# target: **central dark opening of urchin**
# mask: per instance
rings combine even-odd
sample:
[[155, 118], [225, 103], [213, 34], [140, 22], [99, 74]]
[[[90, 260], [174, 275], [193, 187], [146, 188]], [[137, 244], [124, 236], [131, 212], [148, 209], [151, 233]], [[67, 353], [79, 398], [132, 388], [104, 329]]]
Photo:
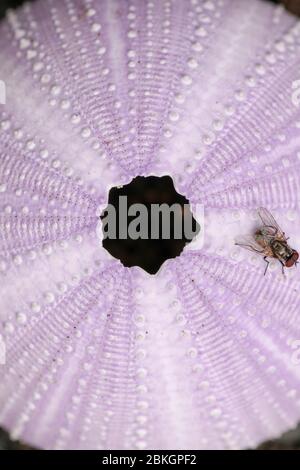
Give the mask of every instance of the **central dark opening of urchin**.
[[189, 203], [186, 197], [176, 192], [172, 178], [168, 176], [150, 176], [146, 177], [138, 176], [127, 185], [111, 188], [108, 200], [108, 205], [101, 215], [102, 222], [103, 246], [112, 256], [120, 260], [125, 267], [139, 266], [150, 274], [155, 274], [166, 260], [179, 256], [185, 247], [200, 232], [200, 226], [192, 214]]

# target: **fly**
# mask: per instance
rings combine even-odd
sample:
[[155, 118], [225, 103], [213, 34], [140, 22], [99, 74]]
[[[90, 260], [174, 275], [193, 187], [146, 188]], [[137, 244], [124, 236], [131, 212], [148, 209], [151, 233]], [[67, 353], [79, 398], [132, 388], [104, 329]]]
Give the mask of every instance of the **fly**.
[[267, 265], [264, 274], [265, 275], [269, 266], [268, 258], [273, 258], [278, 260], [282, 266], [282, 271], [284, 275], [284, 267], [289, 268], [298, 264], [299, 253], [288, 245], [288, 239], [277, 223], [274, 218], [268, 210], [264, 208], [259, 208], [258, 213], [262, 223], [262, 226], [255, 231], [253, 235], [241, 237], [237, 239], [235, 244], [262, 255]]

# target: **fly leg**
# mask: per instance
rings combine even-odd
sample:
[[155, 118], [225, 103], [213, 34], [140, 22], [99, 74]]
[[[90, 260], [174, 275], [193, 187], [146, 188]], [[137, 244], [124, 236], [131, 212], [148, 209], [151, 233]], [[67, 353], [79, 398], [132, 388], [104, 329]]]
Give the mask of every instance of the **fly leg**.
[[265, 269], [264, 276], [266, 275], [270, 262], [267, 260], [267, 256], [264, 256], [263, 260], [264, 258], [264, 260], [267, 264]]
[[282, 266], [282, 273], [284, 277], [285, 275], [284, 268], [285, 266], [283, 262], [281, 260], [280, 262]]

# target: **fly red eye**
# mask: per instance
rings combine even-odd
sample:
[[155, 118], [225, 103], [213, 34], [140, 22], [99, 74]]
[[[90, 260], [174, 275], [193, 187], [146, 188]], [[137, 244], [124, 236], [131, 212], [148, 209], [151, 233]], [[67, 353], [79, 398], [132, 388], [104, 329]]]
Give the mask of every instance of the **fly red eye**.
[[292, 256], [286, 261], [285, 266], [288, 267], [292, 267], [297, 261], [299, 257], [299, 254], [295, 251], [294, 251]]
[[288, 268], [293, 266], [294, 264], [293, 258], [292, 257], [290, 258], [286, 261], [285, 266]]

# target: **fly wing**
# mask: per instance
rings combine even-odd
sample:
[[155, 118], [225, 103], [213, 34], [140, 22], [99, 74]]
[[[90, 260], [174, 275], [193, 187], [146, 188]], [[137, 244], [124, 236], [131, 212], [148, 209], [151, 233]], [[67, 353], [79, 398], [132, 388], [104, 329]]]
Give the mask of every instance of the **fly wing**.
[[265, 208], [259, 208], [258, 212], [260, 219], [261, 219], [264, 226], [265, 235], [269, 235], [271, 237], [275, 237], [281, 239], [285, 241], [287, 240], [285, 234], [280, 227], [270, 212]]
[[246, 235], [244, 236], [240, 236], [235, 239], [235, 244], [244, 248], [248, 250], [262, 255], [263, 256], [268, 256], [266, 253], [267, 250], [261, 247], [254, 239], [251, 235]]

